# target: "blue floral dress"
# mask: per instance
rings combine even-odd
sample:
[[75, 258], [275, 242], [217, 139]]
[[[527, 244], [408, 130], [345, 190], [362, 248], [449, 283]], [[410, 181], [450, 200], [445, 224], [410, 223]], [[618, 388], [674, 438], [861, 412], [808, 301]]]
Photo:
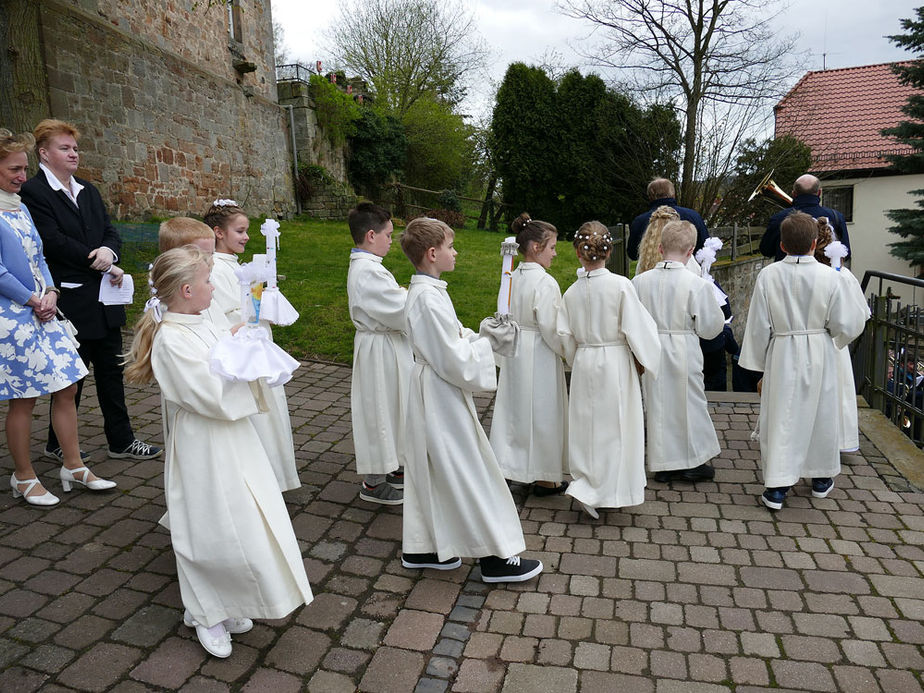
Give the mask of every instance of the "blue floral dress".
[[[88, 372], [73, 343], [57, 319], [43, 323], [36, 316], [31, 307], [21, 304], [0, 290], [0, 400], [31, 398], [61, 390], [84, 377]], [[51, 281], [42, 252], [41, 239], [26, 208], [15, 211], [0, 211], [0, 232], [6, 241], [18, 240], [32, 273], [35, 293], [41, 293], [42, 288]], [[12, 277], [4, 257], [0, 257], [0, 273], [8, 280]], [[13, 243], [3, 243], [5, 249], [15, 248]]]

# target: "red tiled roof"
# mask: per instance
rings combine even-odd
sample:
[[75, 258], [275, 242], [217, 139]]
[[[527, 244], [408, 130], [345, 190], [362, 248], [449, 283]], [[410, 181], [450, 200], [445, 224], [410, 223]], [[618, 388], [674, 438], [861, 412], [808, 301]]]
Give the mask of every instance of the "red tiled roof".
[[811, 148], [813, 159], [812, 172], [883, 168], [889, 165], [882, 155], [911, 153], [912, 149], [880, 134], [881, 129], [894, 126], [909, 118], [899, 110], [916, 90], [913, 86], [902, 85], [891, 68], [896, 62], [865, 66], [808, 72], [775, 107], [776, 136], [789, 134], [799, 138]]

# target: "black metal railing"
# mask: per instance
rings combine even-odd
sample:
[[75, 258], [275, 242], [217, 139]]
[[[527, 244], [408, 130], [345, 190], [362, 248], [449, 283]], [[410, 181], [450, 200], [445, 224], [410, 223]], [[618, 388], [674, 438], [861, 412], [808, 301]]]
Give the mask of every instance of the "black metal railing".
[[317, 72], [304, 65], [296, 63], [297, 64], [280, 65], [276, 65], [276, 81], [297, 81], [309, 84], [311, 75]]
[[[924, 298], [924, 280], [906, 276], [867, 270], [860, 285], [867, 296], [872, 316], [863, 334], [852, 349], [854, 371], [858, 392], [865, 397], [870, 406], [881, 411], [919, 447], [924, 447], [924, 308], [920, 299]], [[873, 291], [867, 291], [872, 280], [879, 282]]]

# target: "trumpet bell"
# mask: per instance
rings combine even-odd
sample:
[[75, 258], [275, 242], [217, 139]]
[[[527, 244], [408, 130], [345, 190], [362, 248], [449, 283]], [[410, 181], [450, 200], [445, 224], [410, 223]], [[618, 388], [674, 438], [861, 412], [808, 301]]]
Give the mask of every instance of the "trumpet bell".
[[748, 203], [752, 201], [757, 197], [761, 197], [770, 201], [776, 205], [784, 208], [792, 206], [792, 197], [789, 195], [772, 179], [773, 171], [771, 170], [761, 181], [757, 186], [748, 199]]

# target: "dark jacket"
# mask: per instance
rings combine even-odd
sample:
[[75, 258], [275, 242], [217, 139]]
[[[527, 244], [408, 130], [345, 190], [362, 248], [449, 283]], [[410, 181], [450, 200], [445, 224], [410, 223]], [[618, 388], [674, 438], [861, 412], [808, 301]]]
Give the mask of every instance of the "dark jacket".
[[795, 197], [792, 206], [774, 214], [770, 219], [765, 233], [760, 242], [760, 253], [767, 257], [773, 257], [775, 262], [781, 260], [786, 254], [780, 249], [780, 226], [782, 221], [794, 211], [804, 212], [816, 219], [823, 216], [828, 218], [829, 222], [834, 229], [837, 239], [847, 247], [849, 256], [850, 247], [847, 227], [843, 216], [835, 210], [821, 206], [819, 195], [803, 194]]
[[666, 205], [676, 210], [681, 220], [689, 221], [696, 227], [697, 235], [697, 240], [694, 253], [701, 248], [710, 236], [705, 223], [700, 215], [694, 210], [682, 207], [678, 205], [675, 198], [670, 197], [656, 200], [651, 203], [648, 211], [636, 217], [630, 224], [630, 232], [627, 244], [627, 255], [634, 260], [638, 260], [639, 246], [652, 214], [658, 207]]
[[55, 285], [61, 287], [61, 283], [80, 283], [82, 287], [74, 289], [62, 288], [58, 305], [67, 318], [75, 324], [81, 339], [101, 339], [110, 330], [126, 323], [124, 306], [103, 306], [98, 299], [102, 273], [91, 268], [90, 252], [102, 246], [110, 247], [118, 256], [121, 246], [121, 240], [110, 219], [98, 190], [89, 181], [74, 177], [83, 187], [78, 196], [76, 207], [63, 191], [56, 191], [51, 188], [44, 172], [40, 171], [23, 185], [20, 194], [30, 211], [43, 243], [44, 254]]

